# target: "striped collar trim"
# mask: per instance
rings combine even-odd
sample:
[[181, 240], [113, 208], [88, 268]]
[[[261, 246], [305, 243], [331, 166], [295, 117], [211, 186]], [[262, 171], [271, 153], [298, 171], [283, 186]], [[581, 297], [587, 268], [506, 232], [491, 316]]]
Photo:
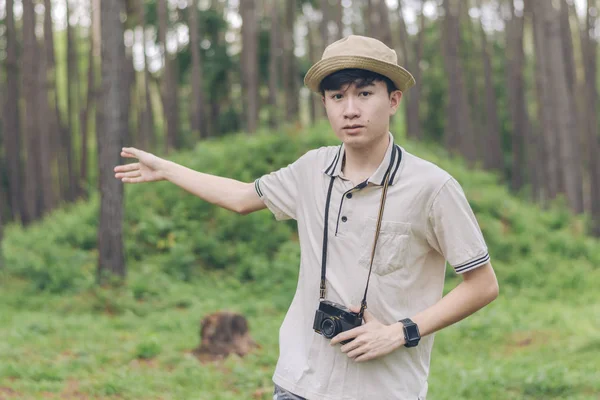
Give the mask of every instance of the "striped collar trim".
[[[389, 177], [390, 181], [389, 184], [392, 185], [398, 180], [398, 171], [400, 167], [403, 152], [399, 145], [394, 144], [394, 139], [391, 133], [389, 133], [390, 141], [383, 160], [373, 175], [368, 180], [369, 183], [381, 186], [384, 184], [384, 178], [387, 172], [390, 171]], [[343, 142], [338, 148], [333, 158], [328, 160], [326, 166], [323, 170], [324, 173], [332, 177], [337, 177], [341, 173], [345, 155], [345, 150]]]

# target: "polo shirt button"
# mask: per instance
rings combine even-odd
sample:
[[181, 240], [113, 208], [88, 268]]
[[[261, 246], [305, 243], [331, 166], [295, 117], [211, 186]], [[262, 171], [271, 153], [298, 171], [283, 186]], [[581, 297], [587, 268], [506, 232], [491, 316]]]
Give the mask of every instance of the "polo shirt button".
[[342, 219], [342, 222], [346, 222], [347, 221], [347, 217], [345, 216], [344, 216], [340, 219]]
[[352, 197], [352, 193], [349, 193], [345, 196], [349, 199], [353, 198]]

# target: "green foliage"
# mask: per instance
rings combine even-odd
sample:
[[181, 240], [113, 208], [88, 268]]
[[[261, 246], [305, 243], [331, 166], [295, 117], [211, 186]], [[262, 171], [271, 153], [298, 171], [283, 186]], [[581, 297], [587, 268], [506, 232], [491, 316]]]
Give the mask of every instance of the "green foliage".
[[161, 351], [161, 347], [159, 341], [155, 337], [151, 337], [140, 343], [136, 346], [135, 358], [148, 359], [156, 357]]
[[[204, 269], [223, 270], [242, 281], [253, 281], [263, 284], [291, 282], [297, 272], [298, 256], [294, 222], [277, 223], [267, 210], [242, 217], [207, 203], [166, 182], [126, 187], [124, 236], [128, 263], [139, 261], [143, 265], [149, 260], [161, 260], [158, 268], [168, 280], [194, 281]], [[463, 186], [480, 223], [494, 262], [500, 262], [504, 265], [500, 272], [511, 286], [522, 289], [552, 281], [555, 289], [578, 292], [598, 282], [589, 278], [589, 272], [596, 273], [600, 261], [600, 248], [597, 241], [585, 236], [585, 219], [573, 217], [560, 201], [547, 212], [513, 197], [498, 182], [498, 177], [490, 173], [472, 171], [464, 163], [432, 144], [406, 142], [402, 144], [410, 151], [436, 163], [456, 177]], [[98, 199], [95, 195], [90, 202], [78, 204], [52, 214], [43, 221], [25, 230], [17, 226], [8, 226], [4, 243], [7, 272], [28, 279], [36, 289], [56, 292], [87, 288], [94, 284]], [[238, 135], [219, 140], [210, 140], [199, 143], [195, 149], [174, 156], [173, 160], [196, 170], [249, 182], [264, 174], [291, 163], [309, 149], [337, 142], [324, 125], [319, 125], [305, 134], [290, 131], [276, 135], [262, 132], [254, 136]], [[134, 296], [137, 300], [156, 294], [147, 284], [137, 282]], [[551, 276], [540, 271], [567, 263], [570, 268], [554, 268]]]
[[26, 229], [14, 225], [7, 228], [6, 236], [3, 244], [7, 250], [4, 254], [8, 272], [28, 279], [36, 289], [54, 292], [60, 292], [78, 287], [87, 287], [93, 280], [96, 258], [96, 246], [97, 224], [95, 220], [94, 210], [98, 203], [93, 201], [88, 204], [78, 203], [66, 209], [57, 211], [40, 222]]

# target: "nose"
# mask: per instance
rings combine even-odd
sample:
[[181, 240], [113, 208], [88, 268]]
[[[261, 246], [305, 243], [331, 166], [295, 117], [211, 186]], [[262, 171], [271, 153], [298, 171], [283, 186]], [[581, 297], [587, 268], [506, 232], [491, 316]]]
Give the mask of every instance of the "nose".
[[354, 119], [360, 117], [360, 110], [357, 103], [355, 99], [350, 96], [348, 96], [345, 102], [345, 106], [343, 111], [344, 115], [344, 118], [349, 119]]

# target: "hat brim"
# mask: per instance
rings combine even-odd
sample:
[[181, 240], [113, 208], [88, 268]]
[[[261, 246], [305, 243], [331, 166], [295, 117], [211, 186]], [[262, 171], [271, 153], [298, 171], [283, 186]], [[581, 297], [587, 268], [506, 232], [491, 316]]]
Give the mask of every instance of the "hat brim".
[[400, 91], [404, 92], [415, 84], [415, 79], [407, 70], [398, 65], [382, 61], [374, 58], [362, 56], [335, 56], [329, 58], [323, 59], [314, 64], [308, 71], [304, 79], [304, 83], [311, 91], [320, 93], [319, 88], [321, 81], [327, 76], [340, 70], [352, 68], [363, 69], [381, 74], [389, 78]]

